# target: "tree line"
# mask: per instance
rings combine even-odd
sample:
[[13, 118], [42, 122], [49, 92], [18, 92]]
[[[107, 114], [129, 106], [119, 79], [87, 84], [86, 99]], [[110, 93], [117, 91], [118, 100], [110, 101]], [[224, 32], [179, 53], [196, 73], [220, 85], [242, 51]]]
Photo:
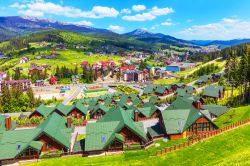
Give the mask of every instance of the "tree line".
[[10, 88], [7, 86], [3, 84], [2, 89], [2, 94], [0, 97], [0, 112], [4, 113], [21, 112], [33, 111], [31, 110], [41, 104], [41, 102], [42, 102], [40, 98], [36, 99], [34, 96], [32, 88], [28, 88], [26, 92], [25, 93], [19, 85], [13, 86]]
[[[226, 59], [225, 72], [225, 77], [227, 85], [231, 87], [231, 90], [230, 105], [234, 106], [238, 106], [244, 104], [249, 104], [250, 102], [250, 48], [249, 50], [250, 45], [248, 44], [238, 46], [229, 48], [229, 53], [228, 53], [225, 58]], [[239, 91], [239, 95], [236, 96], [234, 95], [236, 87]]]

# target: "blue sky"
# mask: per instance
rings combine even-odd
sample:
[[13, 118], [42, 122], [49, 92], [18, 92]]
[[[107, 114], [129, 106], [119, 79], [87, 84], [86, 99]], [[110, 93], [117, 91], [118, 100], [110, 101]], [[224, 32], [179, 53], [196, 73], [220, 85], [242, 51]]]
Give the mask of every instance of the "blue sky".
[[92, 27], [109, 29], [118, 33], [123, 33], [131, 31], [138, 28], [144, 28], [151, 32], [168, 34], [183, 39], [193, 39], [212, 40], [216, 39], [225, 40], [239, 38], [250, 38], [250, 14], [249, 10], [250, 2], [249, 0], [128, 0], [124, 1], [120, 0], [0, 0], [0, 16], [12, 16], [16, 15], [25, 16], [33, 16], [54, 19], [60, 21], [83, 25], [94, 26]]

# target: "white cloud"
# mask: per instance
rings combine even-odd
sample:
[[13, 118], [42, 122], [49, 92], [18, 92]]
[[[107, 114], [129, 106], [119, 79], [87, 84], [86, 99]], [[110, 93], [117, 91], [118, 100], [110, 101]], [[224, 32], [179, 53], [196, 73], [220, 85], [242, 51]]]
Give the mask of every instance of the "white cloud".
[[161, 25], [164, 26], [171, 26], [176, 25], [174, 23], [167, 21], [166, 22], [162, 22]]
[[[45, 14], [49, 14], [58, 15], [69, 17], [74, 17], [93, 18], [97, 18], [112, 17], [116, 17], [119, 13], [116, 9], [108, 7], [100, 6], [95, 6], [89, 11], [82, 11], [81, 9], [68, 6], [64, 6], [50, 2], [45, 2], [43, 0], [39, 0], [35, 1], [28, 2], [25, 4], [20, 4], [26, 6], [18, 13], [25, 15], [36, 13], [42, 16]], [[16, 4], [11, 5], [11, 6], [19, 9], [19, 8]], [[32, 16], [34, 15], [30, 15], [28, 16]]]
[[156, 6], [155, 5], [152, 9], [151, 14], [155, 15], [156, 16], [160, 16], [169, 14], [174, 12], [175, 11], [171, 8], [165, 7], [167, 8], [159, 8]]
[[142, 11], [146, 9], [146, 6], [144, 5], [133, 5], [132, 7], [132, 11], [133, 10], [137, 12], [138, 12]]
[[122, 19], [129, 21], [145, 21], [152, 20], [159, 16], [167, 15], [174, 12], [175, 11], [171, 8], [165, 7], [167, 8], [159, 8], [155, 6], [148, 12], [145, 12], [143, 13], [130, 16], [128, 15], [122, 17]]
[[178, 34], [187, 39], [191, 39], [210, 40], [227, 40], [241, 38], [250, 38], [250, 21], [248, 20], [243, 20], [227, 18], [225, 18], [218, 22], [202, 25], [195, 25], [180, 32]]
[[124, 31], [124, 27], [123, 27], [116, 25], [111, 25], [106, 29], [116, 32], [120, 32]]
[[26, 6], [25, 4], [21, 4], [17, 2], [13, 3], [15, 4], [10, 5], [10, 7], [19, 9], [23, 9], [27, 7]]
[[88, 21], [80, 21], [78, 22], [70, 22], [68, 23], [80, 26], [93, 26], [94, 24], [92, 22]]
[[129, 21], [143, 21], [152, 20], [156, 18], [156, 16], [155, 16], [150, 13], [144, 13], [140, 14], [137, 14], [133, 16], [123, 16], [122, 19]]
[[125, 8], [121, 10], [121, 13], [128, 14], [132, 13], [131, 12], [131, 11], [132, 10]]

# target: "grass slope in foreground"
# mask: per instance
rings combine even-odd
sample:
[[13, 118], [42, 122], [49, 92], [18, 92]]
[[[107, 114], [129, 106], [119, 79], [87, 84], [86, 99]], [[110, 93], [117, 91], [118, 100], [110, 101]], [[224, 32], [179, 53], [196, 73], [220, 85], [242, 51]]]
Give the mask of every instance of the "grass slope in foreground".
[[221, 128], [223, 127], [239, 121], [248, 119], [249, 117], [250, 119], [250, 105], [246, 106], [244, 106], [236, 108], [234, 108], [230, 110], [221, 116], [219, 117], [214, 121], [217, 126]]
[[74, 157], [53, 159], [43, 160], [45, 161], [26, 165], [29, 166], [41, 166], [72, 165], [70, 166], [77, 165], [205, 165], [210, 166], [218, 165], [222, 166], [241, 165], [250, 165], [250, 127], [249, 125], [228, 132], [205, 141], [201, 143], [198, 143], [188, 148], [156, 157], [151, 157], [138, 154], [133, 156], [126, 154], [131, 152], [125, 152], [124, 154], [111, 156], [89, 158], [89, 157], [84, 158], [82, 157]]

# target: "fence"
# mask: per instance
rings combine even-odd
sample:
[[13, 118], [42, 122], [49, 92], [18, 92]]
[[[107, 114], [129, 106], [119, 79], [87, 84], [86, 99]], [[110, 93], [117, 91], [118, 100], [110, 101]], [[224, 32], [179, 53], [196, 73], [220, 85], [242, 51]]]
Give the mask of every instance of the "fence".
[[190, 140], [187, 142], [172, 146], [172, 147], [165, 148], [161, 150], [158, 150], [155, 155], [157, 156], [161, 155], [178, 150], [188, 147], [196, 143], [207, 139], [215, 136], [225, 132], [229, 130], [233, 129], [246, 124], [250, 122], [250, 117], [249, 119], [240, 121], [224, 127], [220, 129], [205, 133], [198, 135], [194, 138]]

